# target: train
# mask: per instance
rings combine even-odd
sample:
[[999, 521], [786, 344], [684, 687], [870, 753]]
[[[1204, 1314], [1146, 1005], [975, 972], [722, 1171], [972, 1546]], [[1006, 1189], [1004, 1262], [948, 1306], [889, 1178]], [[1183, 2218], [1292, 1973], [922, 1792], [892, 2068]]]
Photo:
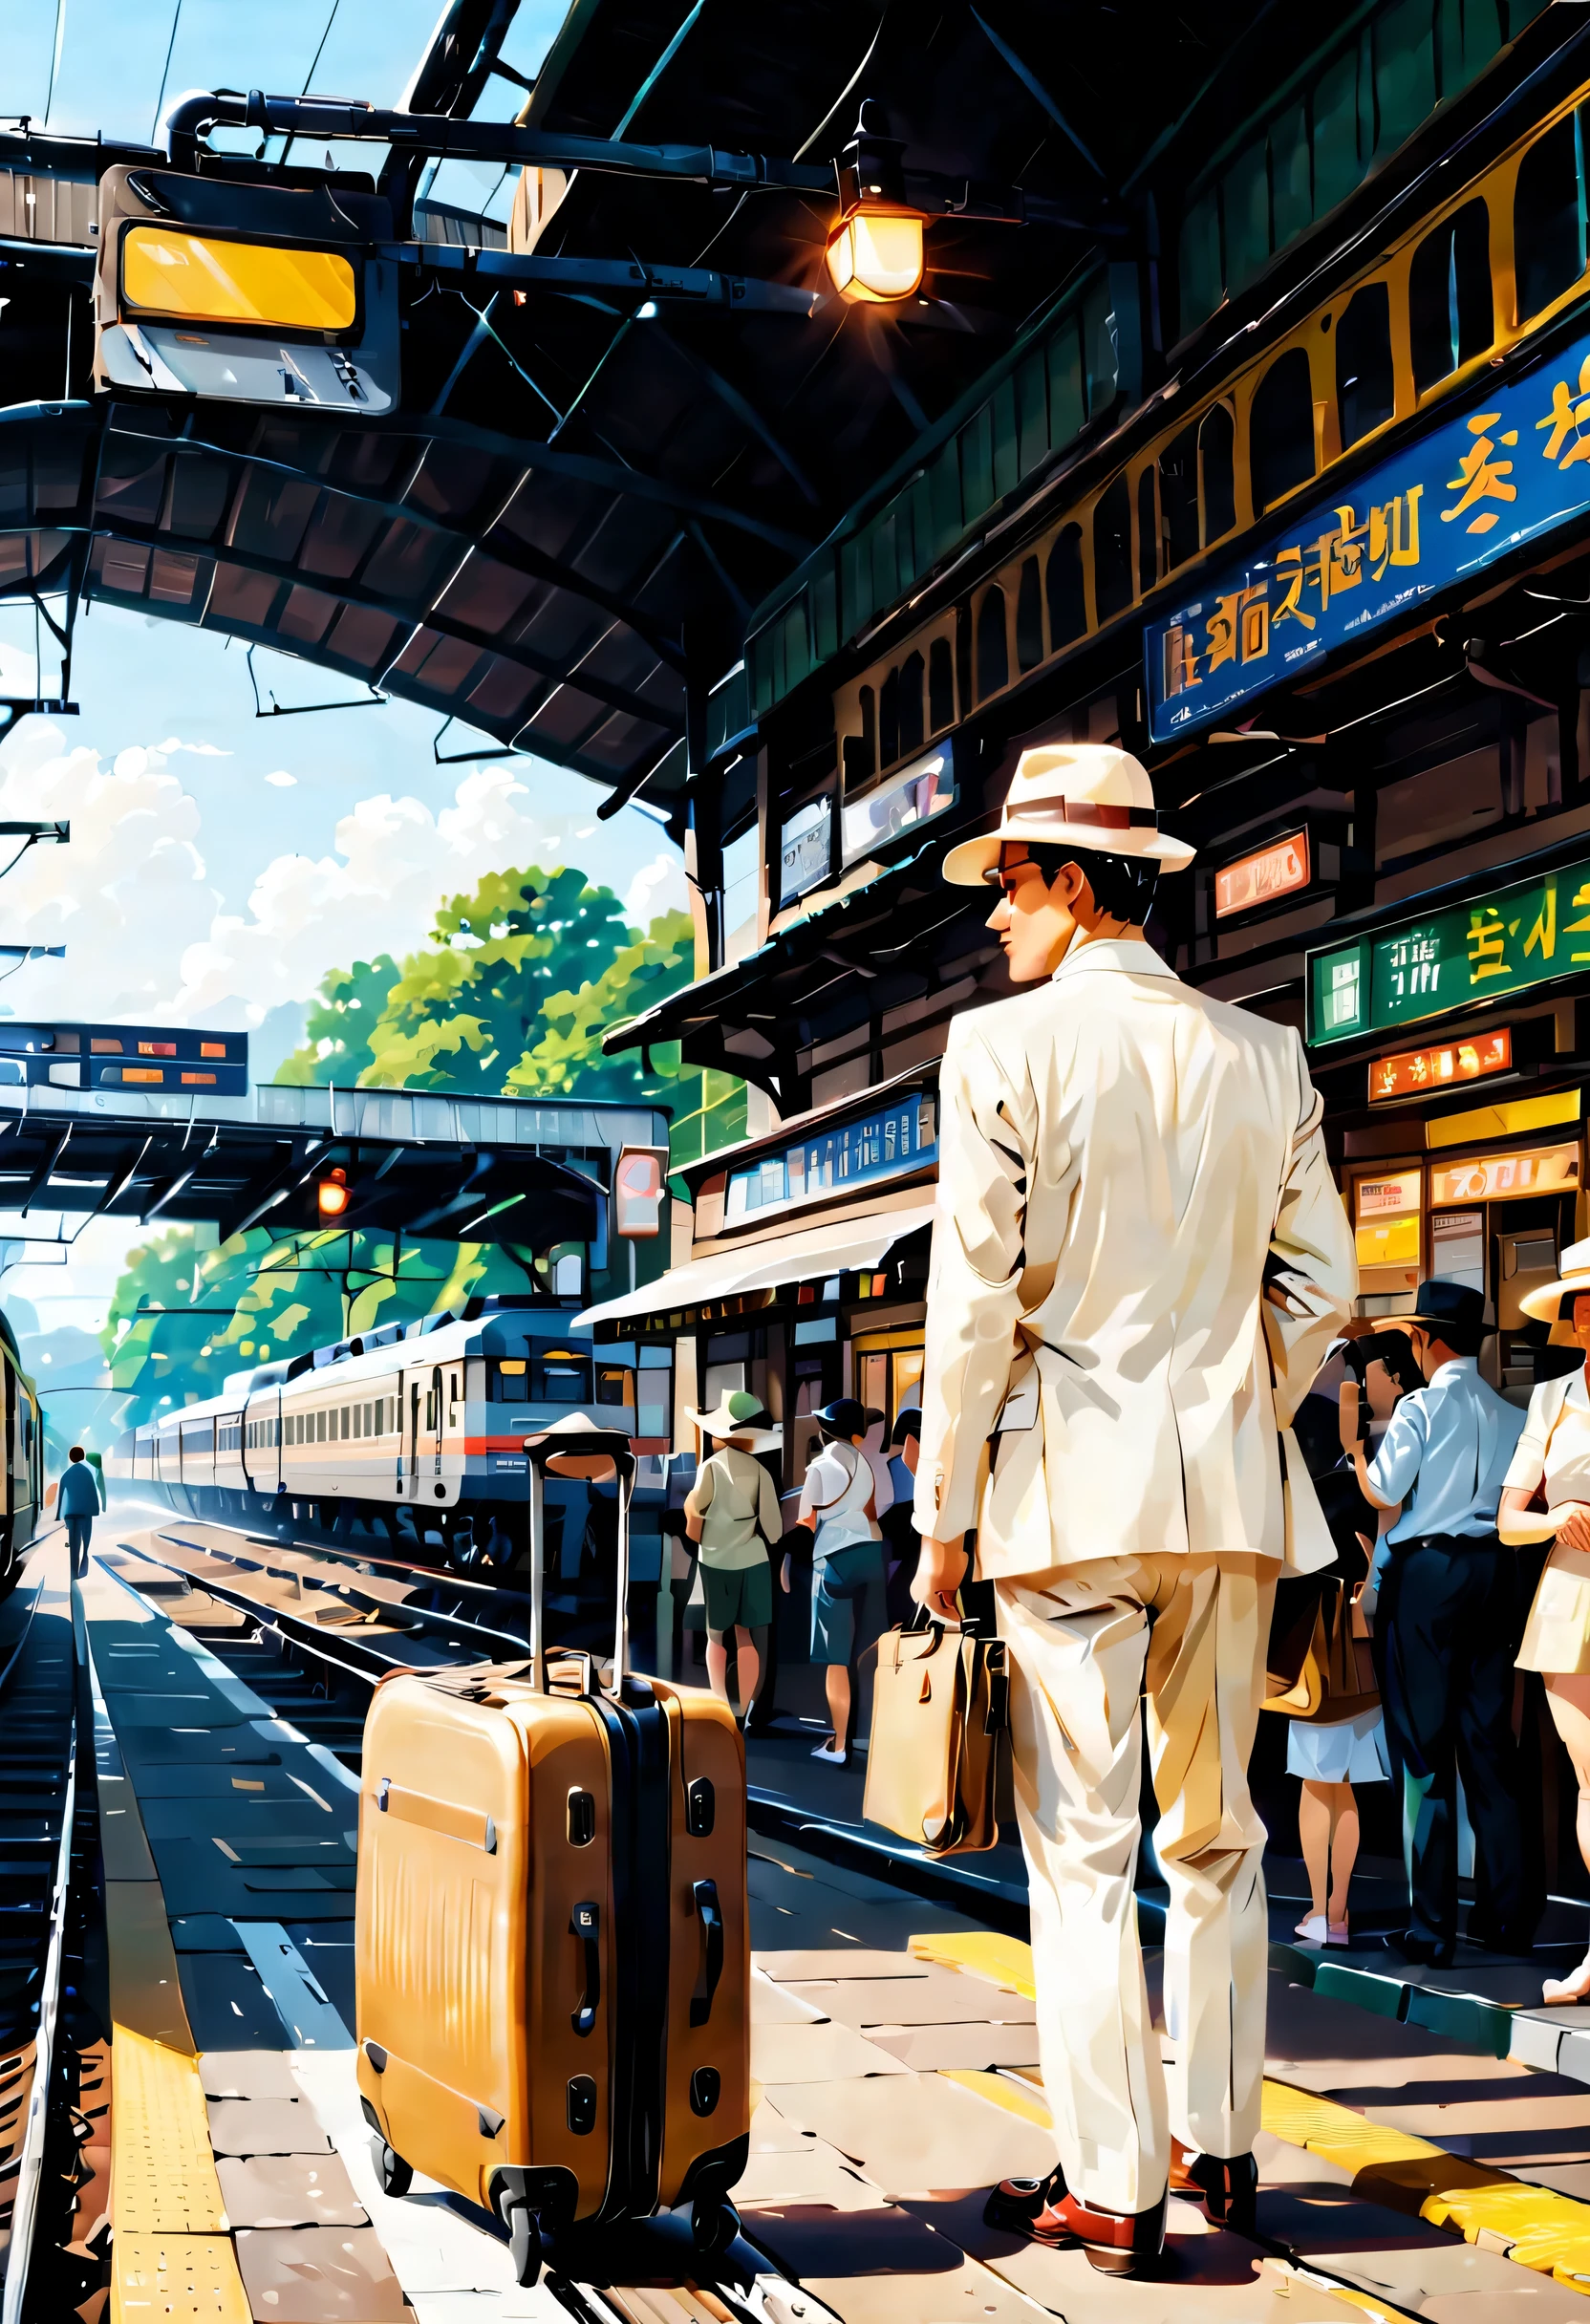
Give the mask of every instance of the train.
[[4, 1504], [0, 1511], [0, 1599], [13, 1588], [21, 1570], [23, 1555], [34, 1537], [42, 1506], [43, 1430], [41, 1409], [33, 1383], [23, 1368], [19, 1348], [9, 1320], [0, 1311], [0, 1373], [3, 1377], [4, 1411]]
[[[299, 1356], [229, 1375], [222, 1394], [121, 1434], [104, 1458], [108, 1490], [150, 1496], [193, 1518], [273, 1528], [314, 1525], [343, 1540], [360, 1526], [385, 1535], [394, 1551], [417, 1561], [511, 1568], [524, 1555], [528, 1496], [525, 1438], [573, 1411], [625, 1431], [643, 1451], [667, 1441], [669, 1373], [640, 1369], [634, 1348], [601, 1348], [567, 1329], [570, 1315], [530, 1297], [485, 1296], [449, 1312], [379, 1327]], [[566, 1502], [585, 1496], [548, 1493], [549, 1550], [568, 1524]]]

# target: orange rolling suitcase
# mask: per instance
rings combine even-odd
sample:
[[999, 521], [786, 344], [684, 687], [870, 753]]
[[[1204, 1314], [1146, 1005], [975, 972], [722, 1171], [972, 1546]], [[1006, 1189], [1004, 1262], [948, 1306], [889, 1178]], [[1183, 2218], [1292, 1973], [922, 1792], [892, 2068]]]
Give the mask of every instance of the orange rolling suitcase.
[[[705, 2255], [727, 2248], [739, 2224], [727, 2192], [746, 2165], [749, 2113], [749, 1954], [743, 1745], [729, 1708], [711, 1694], [626, 1673], [628, 1510], [635, 1465], [627, 1437], [574, 1419], [533, 1443], [529, 1463], [532, 1561], [528, 1663], [394, 1675], [378, 1686], [366, 1721], [360, 1802], [356, 1936], [357, 2077], [384, 2185], [401, 2195], [416, 2169], [499, 2213], [510, 2229], [520, 2281], [534, 2281], [543, 2246], [573, 2228], [638, 2218], [690, 2203], [696, 2245]], [[543, 1472], [616, 1478], [619, 1507], [616, 1635], [612, 1681], [602, 1685], [591, 1656], [543, 1646]]]

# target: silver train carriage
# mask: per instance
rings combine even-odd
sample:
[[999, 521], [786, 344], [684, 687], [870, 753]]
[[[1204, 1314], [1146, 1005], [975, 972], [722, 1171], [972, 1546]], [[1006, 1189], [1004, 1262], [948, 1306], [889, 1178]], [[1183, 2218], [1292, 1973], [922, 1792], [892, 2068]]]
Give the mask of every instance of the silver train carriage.
[[0, 1392], [3, 1396], [3, 1480], [0, 1484], [0, 1598], [10, 1593], [20, 1574], [23, 1555], [39, 1526], [43, 1487], [43, 1434], [41, 1408], [34, 1385], [22, 1366], [18, 1346], [9, 1320], [0, 1312]]
[[[567, 1330], [569, 1316], [540, 1302], [491, 1297], [469, 1301], [462, 1312], [389, 1324], [305, 1355], [231, 1375], [221, 1396], [191, 1405], [119, 1437], [103, 1464], [113, 1496], [153, 1497], [194, 1518], [273, 1526], [316, 1525], [342, 1540], [366, 1528], [383, 1533], [396, 1554], [420, 1561], [510, 1568], [520, 1560], [526, 1533], [527, 1490], [524, 1439], [572, 1411], [627, 1431], [643, 1454], [664, 1450], [671, 1423], [668, 1370], [639, 1368], [634, 1348], [601, 1348]], [[550, 1533], [564, 1530], [549, 1504]]]

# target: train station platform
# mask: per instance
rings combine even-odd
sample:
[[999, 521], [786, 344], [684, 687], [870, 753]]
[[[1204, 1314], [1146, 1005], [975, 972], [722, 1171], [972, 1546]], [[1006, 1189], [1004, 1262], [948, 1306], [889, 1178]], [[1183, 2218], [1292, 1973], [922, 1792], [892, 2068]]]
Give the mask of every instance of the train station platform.
[[[378, 2189], [353, 2075], [353, 1926], [358, 1775], [357, 1699], [301, 1647], [287, 1658], [223, 1575], [177, 1575], [165, 1533], [100, 1521], [90, 1574], [72, 1594], [57, 1536], [32, 1553], [18, 1598], [37, 1586], [38, 1643], [77, 1661], [95, 1759], [104, 1960], [97, 1983], [91, 1941], [70, 2028], [80, 2127], [74, 2245], [108, 2264], [109, 2284], [56, 2311], [132, 2324], [204, 2316], [215, 2324], [454, 2324], [562, 2316], [591, 2324], [1030, 2324], [1045, 2316], [1141, 2324], [1349, 2324], [1354, 2317], [1428, 2317], [1435, 2324], [1547, 2324], [1590, 2313], [1590, 2131], [1577, 2013], [1509, 2008], [1485, 1993], [1422, 1987], [1274, 1947], [1257, 2239], [1213, 2230], [1192, 2203], [1172, 2197], [1164, 2272], [1131, 2283], [1097, 2275], [1080, 2252], [1040, 2250], [983, 2225], [985, 2189], [1004, 2173], [1047, 2169], [1053, 2155], [1034, 2028], [1030, 1953], [993, 1915], [919, 1894], [860, 1859], [763, 1830], [751, 1838], [754, 2111], [750, 2164], [736, 2193], [745, 2235], [710, 2282], [615, 2244], [605, 2279], [519, 2287], [493, 2221], [421, 2179], [398, 2201]], [[402, 1604], [354, 1607], [301, 1565], [250, 1582], [304, 1627], [305, 1594], [329, 1633], [417, 1659], [426, 1639], [402, 1627]], [[0, 2197], [11, 2117], [0, 2073]]]

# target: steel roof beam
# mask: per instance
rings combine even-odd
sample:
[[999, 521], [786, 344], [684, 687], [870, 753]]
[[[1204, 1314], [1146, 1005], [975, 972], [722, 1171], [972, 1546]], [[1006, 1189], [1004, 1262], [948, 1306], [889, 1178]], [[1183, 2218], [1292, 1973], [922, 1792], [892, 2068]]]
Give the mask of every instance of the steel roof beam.
[[152, 526], [118, 517], [107, 517], [95, 525], [97, 535], [177, 553], [206, 557], [292, 587], [304, 588], [352, 606], [389, 616], [409, 631], [398, 656], [421, 627], [487, 654], [557, 685], [568, 685], [609, 706], [676, 736], [683, 732], [683, 717], [594, 675], [571, 669], [523, 645], [510, 644], [429, 608], [414, 609], [356, 584], [308, 570], [289, 560], [276, 559], [191, 537], [176, 536]]

